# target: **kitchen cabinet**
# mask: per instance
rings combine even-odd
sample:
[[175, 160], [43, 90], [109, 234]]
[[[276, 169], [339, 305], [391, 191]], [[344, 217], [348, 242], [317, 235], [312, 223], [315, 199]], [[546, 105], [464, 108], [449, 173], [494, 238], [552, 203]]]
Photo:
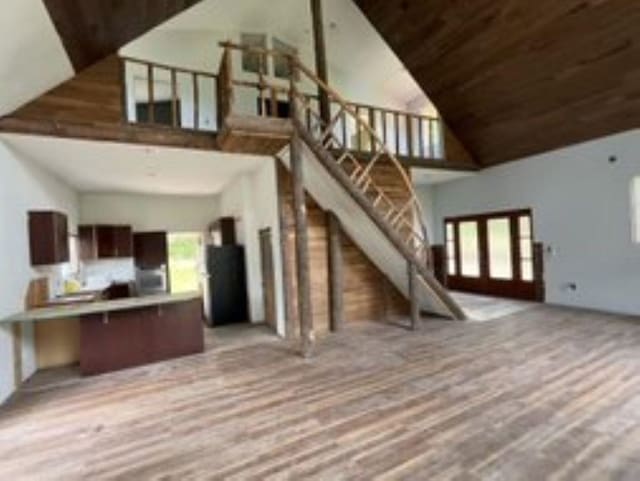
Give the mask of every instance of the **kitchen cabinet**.
[[80, 367], [83, 375], [93, 375], [146, 364], [202, 352], [204, 348], [204, 336], [202, 322], [202, 301], [198, 299], [188, 301], [117, 311], [106, 314], [96, 314], [86, 315], [81, 318]]
[[96, 226], [84, 226], [79, 226], [78, 233], [79, 251], [81, 260], [93, 260], [98, 259], [96, 231]]
[[236, 245], [237, 241], [236, 236], [236, 223], [234, 217], [227, 217], [219, 219], [210, 225], [209, 228], [210, 233], [213, 239], [213, 244], [217, 246]]
[[166, 232], [144, 232], [144, 233], [134, 233], [134, 256], [136, 267], [143, 270], [156, 269], [163, 266], [167, 266], [168, 262], [168, 245]]
[[63, 213], [51, 211], [31, 211], [28, 215], [28, 224], [30, 244], [30, 253], [32, 266], [42, 266], [58, 264], [68, 262], [70, 258], [69, 253], [69, 242], [68, 223], [67, 216]]
[[133, 257], [133, 234], [131, 226], [122, 226], [104, 225], [88, 226], [86, 225], [79, 228], [80, 251], [82, 260], [108, 259]]

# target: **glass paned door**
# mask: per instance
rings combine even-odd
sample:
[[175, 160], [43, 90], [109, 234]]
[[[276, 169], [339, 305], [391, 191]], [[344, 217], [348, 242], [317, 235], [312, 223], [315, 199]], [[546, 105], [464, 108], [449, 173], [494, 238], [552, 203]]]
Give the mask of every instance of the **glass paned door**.
[[503, 218], [489, 219], [487, 223], [488, 247], [489, 277], [498, 280], [512, 280], [514, 276], [512, 236], [511, 223], [508, 216]]
[[542, 300], [544, 296], [544, 268], [540, 245], [535, 244], [531, 209], [505, 211], [445, 218], [446, 284], [450, 289], [502, 297], [533, 300]]
[[531, 221], [531, 216], [527, 215], [519, 216], [519, 240], [520, 252], [521, 274], [521, 281], [530, 282], [534, 281], [533, 256], [533, 245]]
[[467, 222], [461, 222], [459, 225], [459, 242], [461, 269], [461, 275], [465, 277], [475, 278], [479, 278], [481, 274], [480, 261], [479, 233], [478, 222], [472, 221]]

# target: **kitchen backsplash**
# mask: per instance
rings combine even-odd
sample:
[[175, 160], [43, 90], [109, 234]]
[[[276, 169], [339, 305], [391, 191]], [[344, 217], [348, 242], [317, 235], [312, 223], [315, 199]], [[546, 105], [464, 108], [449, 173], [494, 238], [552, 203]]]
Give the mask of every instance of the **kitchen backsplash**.
[[110, 285], [114, 282], [130, 282], [135, 280], [135, 266], [132, 258], [124, 259], [102, 260], [85, 262], [81, 266], [81, 281], [85, 289], [101, 289]]

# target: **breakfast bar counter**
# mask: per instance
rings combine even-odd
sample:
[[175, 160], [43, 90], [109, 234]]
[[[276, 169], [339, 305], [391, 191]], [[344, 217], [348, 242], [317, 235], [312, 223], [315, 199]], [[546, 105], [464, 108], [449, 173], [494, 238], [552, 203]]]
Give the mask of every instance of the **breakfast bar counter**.
[[0, 324], [32, 322], [42, 322], [58, 319], [80, 319], [80, 368], [84, 375], [98, 374], [202, 352], [204, 348], [202, 301], [200, 293], [188, 293], [190, 294], [162, 295], [83, 303], [29, 310], [0, 320]]

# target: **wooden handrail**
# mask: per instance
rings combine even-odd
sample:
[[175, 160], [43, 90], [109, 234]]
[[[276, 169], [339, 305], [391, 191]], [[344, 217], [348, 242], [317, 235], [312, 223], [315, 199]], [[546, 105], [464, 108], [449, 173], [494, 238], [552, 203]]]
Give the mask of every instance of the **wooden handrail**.
[[[429, 250], [424, 248], [429, 245], [428, 235], [424, 221], [424, 213], [410, 178], [403, 166], [386, 144], [369, 124], [361, 119], [357, 111], [358, 105], [354, 111], [353, 103], [346, 100], [336, 91], [299, 60], [298, 56], [269, 49], [235, 44], [231, 42], [223, 42], [219, 45], [224, 49], [226, 54], [233, 50], [244, 52], [249, 52], [263, 56], [280, 57], [287, 59], [291, 66], [291, 71], [301, 72], [313, 83], [326, 92], [332, 101], [340, 105], [341, 109], [355, 120], [359, 134], [363, 131], [369, 136], [372, 144], [377, 144], [375, 149], [376, 155], [363, 170], [354, 172], [358, 180], [357, 184], [364, 183], [364, 178], [368, 176], [376, 161], [384, 156], [396, 170], [399, 174], [410, 197], [408, 203], [413, 206], [413, 222], [417, 222], [420, 229], [420, 236], [416, 233], [414, 227], [410, 240], [418, 238], [420, 246], [414, 248], [414, 252], [425, 250], [426, 264], [430, 264]], [[307, 113], [311, 111], [308, 103], [311, 96], [301, 92], [297, 88], [295, 75], [290, 80], [289, 90], [292, 98], [303, 99], [306, 104]], [[260, 72], [257, 86], [262, 88], [264, 81], [264, 75]], [[401, 112], [390, 112], [397, 119]], [[370, 185], [374, 183], [370, 178], [365, 184]], [[322, 126], [321, 131], [326, 132], [325, 128], [330, 126]], [[401, 211], [405, 212], [408, 208], [404, 206]], [[291, 108], [295, 109], [295, 105], [292, 104]], [[382, 191], [382, 189], [376, 187], [377, 190]], [[391, 208], [396, 208], [394, 203]]]
[[168, 64], [154, 62], [125, 56], [121, 56], [120, 59], [124, 62], [132, 63], [159, 69], [191, 74], [213, 78], [217, 78], [218, 76], [216, 73], [194, 69], [187, 68], [168, 65]]
[[403, 166], [371, 127], [361, 119], [353, 109], [349, 106], [349, 102], [333, 89], [319, 78], [309, 69], [299, 61], [296, 57], [292, 57], [292, 61], [296, 63], [297, 68], [318, 85], [329, 93], [329, 95], [335, 99], [347, 113], [353, 117], [359, 125], [363, 126], [365, 130], [370, 136], [374, 140], [378, 143], [391, 162], [399, 172], [410, 194], [415, 207], [418, 218], [417, 220], [425, 237], [423, 240], [426, 244], [429, 244], [428, 234], [424, 225], [424, 213], [412, 183]]
[[[397, 114], [406, 117], [411, 117], [423, 120], [423, 121], [440, 122], [440, 118], [435, 116], [411, 112], [404, 111], [397, 109], [359, 102], [349, 101], [347, 102], [353, 109], [358, 108], [376, 111], [388, 114], [395, 115]], [[318, 101], [319, 98], [318, 94], [312, 94], [305, 94], [307, 97]]]

